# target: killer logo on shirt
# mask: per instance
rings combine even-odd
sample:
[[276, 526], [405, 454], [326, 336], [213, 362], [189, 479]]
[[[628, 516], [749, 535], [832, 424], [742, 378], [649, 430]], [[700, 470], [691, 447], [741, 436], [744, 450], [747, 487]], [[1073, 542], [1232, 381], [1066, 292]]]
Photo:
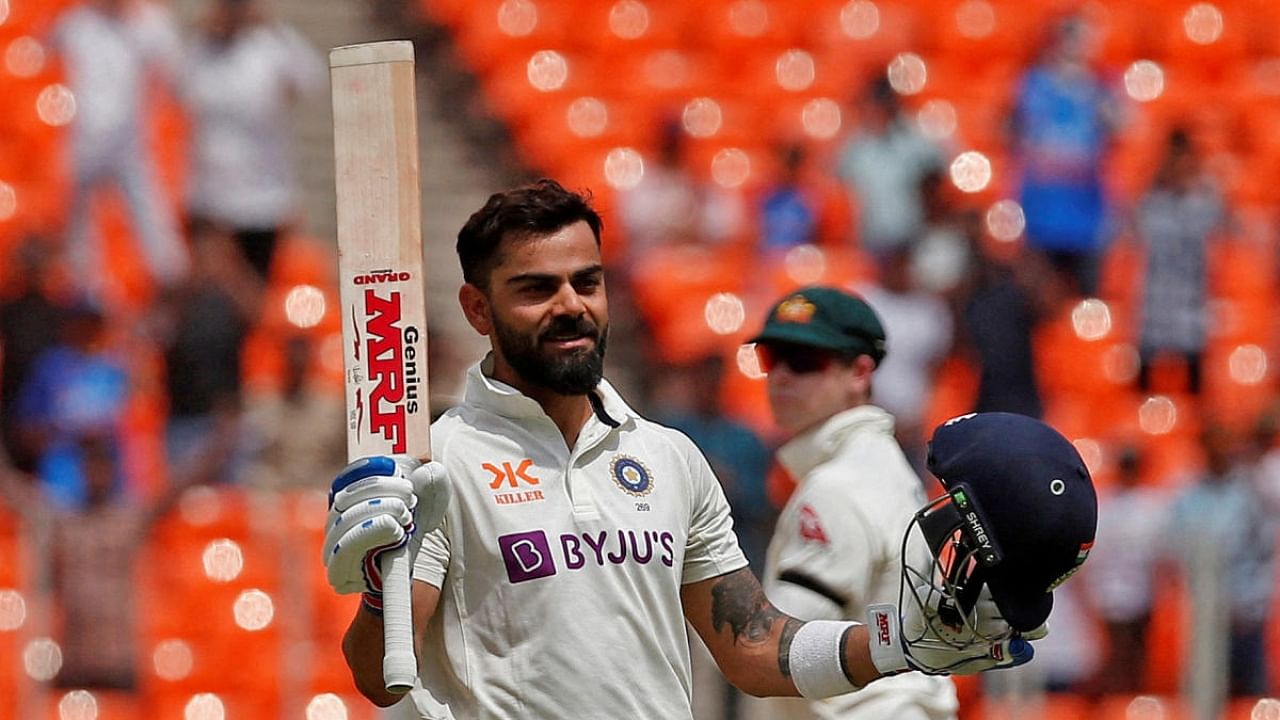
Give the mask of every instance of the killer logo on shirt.
[[641, 461], [633, 457], [625, 455], [616, 455], [611, 462], [610, 471], [612, 477], [620, 488], [628, 494], [637, 497], [644, 497], [650, 494], [653, 488], [651, 473]]
[[540, 479], [528, 472], [533, 463], [532, 459], [524, 458], [517, 465], [510, 462], [494, 463], [488, 462], [482, 463], [481, 468], [492, 475], [489, 486], [494, 493], [494, 502], [499, 505], [511, 505], [546, 500], [542, 490], [536, 488], [540, 483]]
[[830, 544], [816, 511], [811, 506], [806, 504], [800, 508], [800, 518], [799, 529], [801, 537], [806, 540], [816, 542], [822, 544]]

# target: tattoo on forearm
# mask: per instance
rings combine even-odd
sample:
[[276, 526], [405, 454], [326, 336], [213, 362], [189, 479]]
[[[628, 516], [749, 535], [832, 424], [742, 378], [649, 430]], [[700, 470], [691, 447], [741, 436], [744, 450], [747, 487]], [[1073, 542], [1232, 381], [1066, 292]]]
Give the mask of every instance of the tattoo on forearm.
[[778, 667], [781, 674], [785, 677], [791, 677], [789, 656], [791, 644], [795, 634], [803, 624], [800, 620], [791, 617], [787, 617], [779, 640], [778, 649]]
[[776, 622], [782, 619], [783, 625], [778, 647], [778, 663], [780, 672], [785, 676], [790, 676], [789, 653], [792, 638], [802, 623], [781, 613], [767, 599], [757, 581], [748, 569], [727, 575], [712, 587], [712, 615], [713, 627], [718, 634], [727, 626], [732, 633], [734, 642], [759, 646], [768, 642]]

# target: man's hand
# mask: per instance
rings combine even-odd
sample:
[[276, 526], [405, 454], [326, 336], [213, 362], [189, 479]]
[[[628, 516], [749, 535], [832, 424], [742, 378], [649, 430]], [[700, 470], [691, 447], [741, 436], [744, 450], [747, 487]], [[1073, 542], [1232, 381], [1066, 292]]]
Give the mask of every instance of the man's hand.
[[362, 592], [367, 606], [376, 613], [381, 611], [382, 580], [378, 560], [381, 553], [408, 545], [410, 558], [415, 556], [425, 533], [435, 529], [442, 521], [452, 493], [444, 466], [437, 462], [422, 463], [410, 457], [401, 455], [362, 458], [350, 464], [336, 477], [331, 488], [329, 514], [324, 545], [324, 558], [329, 584], [340, 594]]
[[888, 603], [869, 607], [868, 616], [873, 660], [879, 670], [886, 674], [910, 669], [929, 674], [968, 675], [996, 668], [1016, 667], [1030, 661], [1035, 653], [1030, 641], [1045, 637], [1048, 632], [1047, 624], [1027, 633], [1017, 633], [1004, 621], [986, 589], [960, 625], [949, 624], [942, 619], [938, 609], [943, 597], [931, 586], [918, 587], [915, 595], [906, 602], [899, 618], [898, 608]]

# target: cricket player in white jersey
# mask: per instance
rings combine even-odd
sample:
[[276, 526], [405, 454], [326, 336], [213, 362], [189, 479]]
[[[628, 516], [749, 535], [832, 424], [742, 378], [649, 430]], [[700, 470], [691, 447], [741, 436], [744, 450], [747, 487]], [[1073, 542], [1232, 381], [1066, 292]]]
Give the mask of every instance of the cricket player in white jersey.
[[[798, 482], [779, 518], [768, 550], [762, 581], [767, 598], [781, 611], [806, 620], [865, 619], [869, 605], [897, 602], [902, 571], [902, 535], [925, 500], [923, 486], [894, 437], [894, 417], [872, 403], [872, 374], [887, 353], [885, 330], [877, 314], [862, 298], [836, 287], [807, 287], [782, 297], [771, 309], [759, 334], [752, 339], [767, 377], [767, 392], [775, 422], [790, 438], [777, 452], [778, 461]], [[767, 703], [770, 718], [821, 718], [833, 720], [951, 720], [959, 707], [951, 679], [912, 672], [878, 681], [860, 692], [815, 701], [774, 700]], [[930, 565], [925, 544], [915, 544], [909, 562], [921, 572]]]
[[330, 581], [337, 591], [366, 593], [344, 638], [343, 651], [357, 686], [372, 702], [386, 707], [401, 698], [383, 688], [383, 640], [377, 555], [386, 548], [407, 545], [416, 562], [412, 599], [424, 691], [462, 718], [547, 719], [691, 719], [691, 675], [685, 619], [696, 629], [730, 682], [750, 694], [821, 698], [855, 691], [880, 677], [923, 666], [938, 672], [969, 673], [1025, 662], [1032, 654], [1031, 643], [1010, 629], [990, 602], [979, 602], [950, 626], [939, 624], [937, 600], [882, 612], [873, 627], [846, 621], [804, 623], [770, 605], [738, 547], [723, 492], [703, 456], [687, 437], [639, 417], [602, 377], [608, 322], [599, 217], [584, 197], [547, 180], [493, 195], [459, 232], [457, 247], [465, 280], [458, 297], [470, 325], [491, 340], [491, 353], [468, 373], [464, 401], [433, 424], [433, 462], [382, 456], [357, 460], [334, 480], [324, 555]]

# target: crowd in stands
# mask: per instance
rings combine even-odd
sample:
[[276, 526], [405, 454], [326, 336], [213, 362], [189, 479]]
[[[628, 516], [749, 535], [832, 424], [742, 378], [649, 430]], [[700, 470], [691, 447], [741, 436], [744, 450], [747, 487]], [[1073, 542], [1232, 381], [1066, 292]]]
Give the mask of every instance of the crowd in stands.
[[[530, 169], [593, 191], [603, 210], [618, 352], [640, 358], [639, 408], [688, 434], [704, 449], [726, 488], [747, 555], [759, 563], [791, 482], [770, 459], [776, 443], [754, 354], [741, 347], [780, 292], [809, 283], [842, 284], [864, 295], [885, 321], [889, 350], [872, 398], [895, 415], [901, 441], [923, 477], [928, 432], [960, 412], [1005, 410], [1044, 418], [1073, 439], [1093, 471], [1101, 496], [1097, 543], [1083, 573], [1059, 591], [1054, 630], [1037, 665], [1050, 689], [1085, 699], [1177, 693], [1191, 667], [1221, 667], [1221, 692], [1246, 699], [1274, 694], [1280, 681], [1274, 559], [1280, 503], [1280, 400], [1275, 392], [1276, 202], [1275, 98], [1280, 97], [1280, 46], [1246, 29], [1266, 25], [1268, 2], [1132, 3], [1186, 32], [1139, 43], [1140, 10], [1103, 4], [920, 0], [824, 2], [621, 0], [568, 12], [568, 0], [422, 0], [423, 15], [446, 29]], [[0, 507], [0, 548], [43, 518], [58, 517], [52, 538], [62, 663], [47, 679], [64, 688], [138, 689], [153, 682], [136, 646], [139, 607], [126, 599], [149, 533], [173, 543], [222, 541], [175, 518], [179, 492], [195, 485], [275, 491], [321, 486], [343, 462], [342, 402], [332, 247], [300, 233], [288, 114], [297, 97], [323, 89], [323, 62], [295, 31], [266, 17], [257, 0], [207, 0], [202, 25], [185, 37], [165, 4], [151, 0], [60, 0], [24, 17], [9, 17], [48, 55], [29, 73], [7, 59], [9, 97], [31, 99], [53, 79], [75, 100], [70, 115], [41, 91], [41, 122], [0, 118], [20, 147], [0, 157], [0, 416], [8, 464]], [[0, 655], [10, 659], [3, 591], [24, 579], [0, 569]], [[195, 609], [202, 589], [193, 572], [176, 583]], [[309, 690], [342, 685], [333, 677], [305, 681]], [[967, 685], [971, 717], [981, 690]]]

